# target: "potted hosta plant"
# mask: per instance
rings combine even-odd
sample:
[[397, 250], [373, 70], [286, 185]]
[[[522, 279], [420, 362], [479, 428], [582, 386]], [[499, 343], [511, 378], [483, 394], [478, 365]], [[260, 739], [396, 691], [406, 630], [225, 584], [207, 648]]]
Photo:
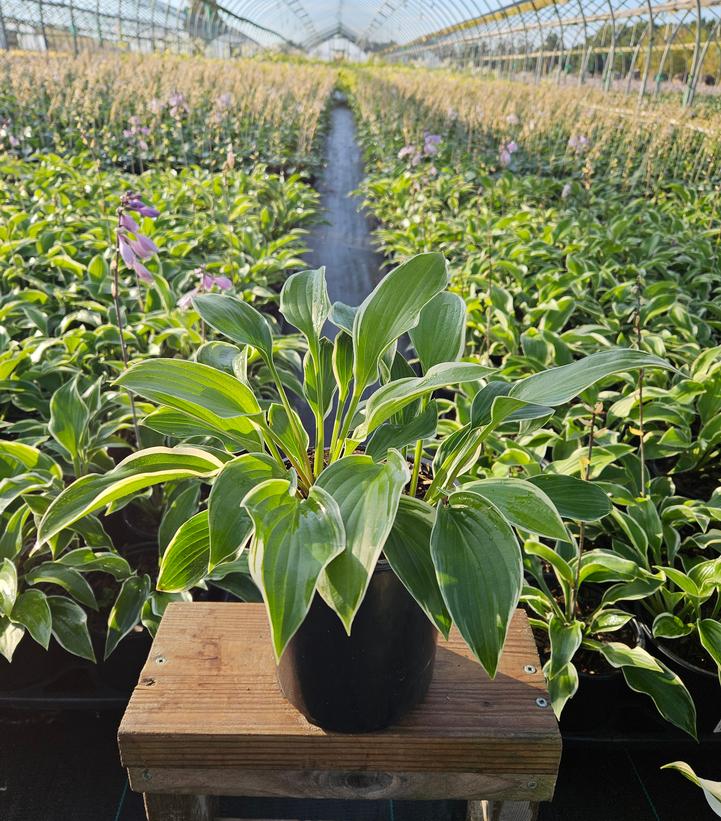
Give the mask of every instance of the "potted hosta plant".
[[[196, 446], [157, 447], [139, 451], [105, 474], [85, 476], [68, 487], [50, 506], [40, 526], [39, 541], [51, 539], [84, 516], [160, 483], [197, 477], [211, 485], [207, 506], [180, 526], [163, 554], [158, 589], [172, 593], [246, 569], [265, 601], [281, 685], [287, 697], [315, 724], [341, 731], [368, 731], [390, 724], [422, 697], [431, 677], [437, 631], [447, 635], [453, 623], [488, 674], [495, 676], [508, 627], [523, 586], [523, 565], [517, 531], [549, 539], [569, 539], [551, 493], [525, 480], [463, 482], [488, 437], [553, 415], [554, 410], [606, 376], [638, 367], [667, 366], [658, 356], [617, 348], [511, 383], [491, 380], [492, 369], [460, 359], [464, 348], [465, 308], [460, 297], [447, 292], [448, 271], [440, 253], [417, 255], [388, 274], [357, 309], [328, 301], [323, 268], [289, 277], [281, 292], [280, 312], [307, 340], [307, 351], [296, 387], [311, 411], [314, 442], [291, 403], [274, 358], [272, 331], [266, 319], [249, 305], [225, 294], [200, 294], [193, 302], [204, 322], [238, 348], [222, 345], [202, 363], [171, 358], [137, 363], [119, 378], [117, 383], [159, 406], [155, 413], [202, 438]], [[437, 443], [430, 467], [424, 461], [424, 442], [435, 438], [439, 414], [433, 391], [460, 384], [477, 387], [468, 423]], [[278, 401], [259, 401], [243, 367], [250, 351], [262, 359], [275, 384]], [[417, 356], [416, 370], [396, 348], [399, 339], [408, 332]], [[340, 330], [333, 342], [321, 334], [329, 318]]]

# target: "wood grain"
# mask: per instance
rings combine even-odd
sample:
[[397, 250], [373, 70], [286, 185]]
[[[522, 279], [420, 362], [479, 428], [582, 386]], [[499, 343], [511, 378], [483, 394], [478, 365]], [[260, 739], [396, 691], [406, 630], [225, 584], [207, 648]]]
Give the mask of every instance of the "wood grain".
[[128, 769], [131, 788], [136, 791], [151, 789], [155, 792], [166, 792], [255, 797], [387, 800], [432, 800], [436, 799], [459, 800], [490, 798], [522, 800], [552, 793], [555, 776], [517, 773], [506, 775], [466, 773], [383, 773], [343, 771], [311, 771], [263, 770], [216, 767], [212, 768]]
[[[280, 773], [382, 773], [395, 780], [426, 772], [429, 776], [463, 774], [495, 777], [498, 783], [536, 783], [531, 789], [537, 801], [551, 798], [562, 746], [551, 706], [538, 706], [537, 699], [549, 700], [526, 615], [520, 609], [514, 617], [496, 680], [490, 681], [454, 629], [448, 642], [440, 641], [433, 682], [426, 700], [397, 725], [379, 733], [356, 735], [329, 733], [311, 725], [282, 697], [277, 681], [264, 606], [238, 603], [173, 603], [168, 607], [118, 733], [122, 761], [131, 771], [147, 769], [153, 775], [184, 770], [190, 781], [212, 776], [215, 771], [235, 772], [234, 784], [246, 784], [245, 772], [256, 771], [257, 794], [277, 794]], [[446, 798], [441, 791], [451, 782], [429, 778], [429, 798]], [[134, 789], [148, 789], [133, 778]], [[161, 790], [173, 791], [167, 778]]]

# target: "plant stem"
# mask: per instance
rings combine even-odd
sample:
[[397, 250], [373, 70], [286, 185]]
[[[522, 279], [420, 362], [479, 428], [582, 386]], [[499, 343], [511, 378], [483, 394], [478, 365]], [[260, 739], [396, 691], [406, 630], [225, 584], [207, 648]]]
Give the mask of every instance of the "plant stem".
[[[292, 407], [273, 360], [269, 357], [266, 362], [278, 390], [279, 396], [288, 416], [289, 422], [298, 441], [302, 441], [305, 432], [300, 429], [296, 420], [296, 414]], [[305, 473], [312, 476], [312, 470], [310, 460], [306, 452], [304, 456]]]
[[[423, 451], [423, 439], [418, 439], [415, 444], [413, 465], [409, 491], [410, 497], [415, 497], [417, 490]], [[419, 413], [421, 413], [426, 409], [428, 400], [427, 396], [423, 396], [421, 400]]]
[[360, 402], [362, 388], [360, 391], [355, 387], [348, 407], [344, 414], [340, 432], [336, 442], [335, 449], [331, 457], [331, 461], [338, 460], [344, 441], [348, 434], [351, 423]]
[[[120, 252], [118, 231], [116, 230], [115, 248], [113, 258], [111, 262], [111, 289], [120, 341], [121, 354], [125, 371], [128, 367], [128, 354], [124, 336], [124, 325], [121, 312], [119, 270], [119, 264]], [[136, 448], [140, 446], [140, 439], [139, 428], [134, 400], [130, 391], [126, 390], [129, 400], [135, 436]], [[117, 229], [119, 227], [123, 209], [119, 208], [117, 213], [118, 219]]]
[[[584, 549], [585, 535], [585, 523], [581, 522], [579, 528], [579, 538], [577, 544], [577, 558], [574, 576], [574, 582], [570, 598], [568, 610], [569, 619], [573, 618], [577, 615], [578, 607], [578, 591], [580, 584], [580, 579], [581, 561]], [[595, 430], [597, 416], [602, 413], [603, 407], [601, 403], [597, 402], [594, 406], [592, 411], [587, 454], [587, 460], [583, 474], [584, 481], [588, 481], [590, 475], [592, 455], [593, 451]]]
[[333, 456], [337, 442], [344, 409], [348, 400], [348, 393], [339, 394], [337, 403], [335, 416], [330, 445], [330, 459], [333, 460]]

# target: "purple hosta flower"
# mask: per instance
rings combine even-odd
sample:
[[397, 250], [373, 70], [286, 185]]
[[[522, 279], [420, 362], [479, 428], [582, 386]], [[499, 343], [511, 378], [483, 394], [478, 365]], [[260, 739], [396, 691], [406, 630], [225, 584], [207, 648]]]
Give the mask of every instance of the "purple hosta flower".
[[505, 143], [501, 143], [499, 150], [499, 161], [503, 167], [508, 167], [511, 163], [512, 159], [512, 155], [518, 151], [518, 145], [513, 139]]
[[582, 153], [586, 151], [590, 145], [590, 141], [588, 137], [582, 134], [578, 135], [574, 134], [568, 139], [568, 147], [578, 153]]
[[9, 145], [10, 148], [16, 148], [20, 146], [21, 142], [12, 131], [12, 124], [10, 120], [0, 121], [0, 143], [5, 142]]
[[438, 145], [441, 143], [442, 139], [440, 135], [432, 134], [426, 132], [424, 138], [424, 145], [423, 152], [425, 156], [435, 156], [438, 152]]
[[512, 114], [507, 115], [506, 120], [507, 123], [512, 126], [518, 126], [520, 123], [520, 118], [514, 113], [510, 113]]
[[179, 119], [190, 110], [185, 97], [181, 92], [173, 92], [168, 99], [168, 105], [170, 113], [174, 118]]
[[134, 142], [141, 151], [148, 151], [148, 145], [145, 139], [150, 133], [150, 128], [142, 125], [142, 119], [136, 115], [129, 117], [128, 123], [129, 127], [122, 132], [124, 137], [130, 142]]
[[212, 115], [213, 121], [217, 124], [221, 124], [225, 118], [226, 113], [233, 103], [233, 95], [227, 92], [220, 95], [215, 102], [215, 108]]
[[122, 207], [136, 212], [142, 216], [154, 219], [158, 217], [160, 212], [155, 208], [144, 203], [138, 194], [130, 192], [123, 195], [122, 200]]
[[159, 114], [163, 111], [164, 105], [161, 101], [156, 98], [150, 100], [148, 107], [152, 114]]
[[397, 156], [401, 160], [416, 153], [416, 149], [415, 145], [407, 144], [400, 149]]
[[199, 294], [210, 292], [215, 287], [222, 291], [228, 291], [232, 286], [232, 282], [228, 277], [211, 275], [202, 266], [191, 272], [199, 277], [199, 284], [193, 289], [182, 296], [178, 301], [178, 307], [182, 309], [187, 309], [192, 307], [193, 297]]
[[563, 187], [561, 193], [561, 198], [565, 200], [570, 196], [572, 189], [571, 183], [566, 183]]

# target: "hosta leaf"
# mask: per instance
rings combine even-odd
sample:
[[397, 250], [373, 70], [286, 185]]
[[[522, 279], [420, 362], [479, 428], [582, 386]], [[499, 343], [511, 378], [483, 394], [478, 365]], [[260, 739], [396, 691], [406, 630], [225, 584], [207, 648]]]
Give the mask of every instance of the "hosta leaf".
[[577, 670], [573, 663], [569, 663], [564, 667], [555, 675], [551, 678], [548, 674], [550, 663], [549, 661], [544, 667], [544, 671], [547, 676], [547, 686], [553, 710], [555, 715], [559, 720], [566, 704], [577, 692], [579, 684], [579, 678]]
[[680, 773], [697, 786], [701, 788], [708, 804], [711, 809], [717, 816], [721, 817], [721, 782], [706, 779], [698, 777], [691, 767], [686, 762], [677, 761], [662, 766], [662, 769], [674, 769]]
[[47, 601], [50, 608], [52, 619], [52, 634], [56, 640], [64, 649], [73, 654], [91, 661], [96, 661], [88, 629], [86, 613], [78, 604], [62, 596], [48, 596]]
[[271, 329], [265, 317], [249, 304], [231, 296], [219, 294], [205, 294], [194, 297], [193, 302], [195, 309], [206, 323], [235, 343], [241, 345], [249, 345], [257, 350], [267, 362], [272, 359], [273, 347]]
[[7, 617], [0, 615], [0, 653], [8, 662], [12, 662], [13, 655], [18, 645], [24, 636], [26, 631], [22, 625], [13, 622]]
[[283, 405], [275, 403], [270, 406], [268, 414], [268, 424], [271, 430], [278, 438], [285, 453], [293, 459], [296, 464], [303, 464], [309, 447], [309, 437], [298, 414], [291, 409], [295, 424], [291, 424], [291, 418]]
[[118, 377], [117, 382], [147, 399], [184, 414], [205, 425], [206, 435], [217, 433], [233, 437], [239, 437], [241, 441], [254, 436], [255, 428], [250, 418], [260, 412], [260, 408], [251, 390], [236, 378], [224, 372], [200, 363], [173, 359], [151, 359], [136, 364]]
[[706, 618], [698, 621], [697, 627], [701, 643], [718, 667], [719, 677], [721, 681], [721, 622], [710, 618]]
[[449, 496], [447, 504], [439, 504], [431, 538], [431, 553], [443, 599], [454, 622], [466, 642], [491, 677], [495, 674], [512, 615], [518, 603], [523, 581], [521, 551], [510, 525], [495, 507], [477, 494], [458, 492]]
[[219, 471], [223, 464], [216, 456], [199, 449], [187, 447], [167, 448], [160, 447], [143, 450], [131, 455], [106, 474], [90, 474], [76, 481], [62, 492], [51, 504], [40, 523], [38, 530], [38, 542], [42, 543], [83, 517], [119, 499], [128, 497], [144, 489], [163, 482], [192, 478], [210, 477]]
[[25, 627], [35, 641], [47, 650], [51, 634], [51, 615], [46, 595], [38, 590], [26, 590], [19, 595], [15, 603], [11, 616], [13, 621]]
[[242, 545], [246, 542], [252, 531], [252, 522], [249, 514], [241, 505], [243, 498], [258, 484], [272, 478], [287, 478], [287, 472], [271, 457], [264, 453], [242, 454], [225, 464], [213, 483], [208, 503], [209, 515], [210, 543], [209, 570], [234, 556]]
[[0, 615], [10, 616], [14, 606], [18, 591], [18, 580], [17, 571], [14, 563], [5, 557], [0, 565]]
[[532, 402], [553, 407], [566, 403], [591, 386], [608, 376], [642, 368], [656, 368], [673, 369], [669, 363], [657, 356], [633, 349], [615, 348], [592, 354], [572, 363], [534, 374], [514, 384], [509, 395]]
[[93, 590], [83, 576], [75, 569], [56, 562], [45, 562], [27, 572], [25, 579], [28, 585], [45, 584], [54, 584], [60, 586], [73, 596], [77, 601], [93, 609], [98, 607]]
[[511, 524], [524, 530], [553, 539], [568, 540], [569, 536], [559, 514], [549, 497], [534, 485], [521, 479], [504, 478], [502, 479], [484, 479], [463, 485], [461, 490], [474, 492], [491, 502]]
[[142, 576], [132, 576], [124, 581], [117, 598], [109, 614], [104, 656], [107, 659], [119, 643], [140, 621], [142, 609], [152, 589], [150, 577], [145, 575]]
[[331, 303], [328, 296], [325, 275], [325, 267], [299, 272], [290, 276], [283, 285], [280, 295], [280, 310], [286, 321], [303, 333], [309, 342], [310, 347], [316, 354], [324, 324], [331, 311]]
[[76, 378], [68, 381], [55, 392], [50, 401], [50, 419], [47, 427], [53, 437], [67, 453], [71, 459], [76, 459], [81, 451], [87, 436], [87, 427], [90, 414], [78, 391]]
[[199, 510], [200, 487], [198, 483], [194, 483], [182, 489], [172, 497], [171, 501], [166, 505], [158, 530], [158, 546], [161, 556], [180, 526]]
[[461, 362], [457, 363], [445, 363], [432, 367], [424, 377], [408, 377], [387, 383], [374, 392], [369, 398], [365, 407], [365, 419], [354, 432], [352, 438], [357, 441], [362, 441], [376, 428], [412, 401], [433, 391], [454, 384], [475, 381], [487, 375], [492, 369], [472, 363]]
[[334, 462], [321, 473], [315, 485], [326, 491], [337, 502], [345, 533], [345, 549], [326, 566], [319, 579], [318, 591], [340, 617], [349, 634], [356, 613], [364, 597], [372, 574], [395, 518], [402, 489], [410, 478], [410, 472], [399, 452], [391, 450], [385, 463], [376, 463], [368, 455], [352, 455]]
[[432, 438], [436, 433], [438, 422], [438, 405], [433, 399], [422, 412], [415, 416], [409, 424], [395, 424], [388, 422], [383, 424], [374, 431], [366, 446], [366, 453], [376, 461], [383, 460], [390, 448], [400, 449], [417, 441]]
[[611, 512], [611, 503], [606, 493], [593, 483], [569, 476], [545, 473], [527, 478], [527, 480], [544, 492], [551, 500], [561, 516], [576, 521], [594, 522]]
[[611, 665], [621, 669], [628, 684], [635, 691], [647, 694], [654, 702], [661, 715], [673, 724], [696, 738], [696, 712], [693, 700], [679, 677], [640, 646], [632, 647], [616, 642], [597, 642], [596, 647]]
[[441, 253], [424, 253], [413, 257], [387, 274], [360, 306], [354, 320], [352, 332], [354, 351], [354, 375], [357, 391], [376, 381], [380, 357], [389, 345], [416, 325], [421, 309], [449, 284], [445, 260]]
[[667, 638], [672, 639], [682, 637], [691, 633], [693, 629], [693, 625], [687, 624], [677, 616], [668, 612], [664, 612], [657, 615], [654, 619], [652, 629], [654, 638]]
[[466, 319], [466, 302], [457, 294], [445, 291], [432, 298], [421, 310], [418, 324], [408, 332], [425, 374], [435, 364], [456, 361], [462, 355], [465, 345]]
[[203, 510], [182, 524], [166, 549], [161, 559], [160, 570], [156, 587], [160, 592], [177, 592], [187, 590], [199, 583], [207, 575], [210, 549], [209, 522], [208, 510]]
[[420, 500], [406, 496], [401, 496], [396, 517], [383, 549], [384, 554], [391, 567], [410, 593], [442, 634], [448, 638], [452, 622], [439, 587], [431, 554], [430, 546], [431, 534], [435, 518], [435, 509]]
[[254, 531], [249, 560], [251, 574], [263, 597], [269, 617], [274, 651], [277, 661], [307, 614], [316, 590], [319, 576], [328, 563], [345, 548], [345, 537], [342, 519], [337, 503], [326, 491], [317, 486], [311, 487], [307, 499], [298, 499], [291, 481], [272, 479], [258, 485], [246, 495], [243, 503], [250, 513], [254, 523]]
[[583, 636], [583, 625], [577, 621], [566, 623], [555, 614], [549, 622], [549, 635], [551, 650], [551, 655], [547, 670], [547, 677], [552, 678], [561, 674], [572, 661], [581, 643]]

